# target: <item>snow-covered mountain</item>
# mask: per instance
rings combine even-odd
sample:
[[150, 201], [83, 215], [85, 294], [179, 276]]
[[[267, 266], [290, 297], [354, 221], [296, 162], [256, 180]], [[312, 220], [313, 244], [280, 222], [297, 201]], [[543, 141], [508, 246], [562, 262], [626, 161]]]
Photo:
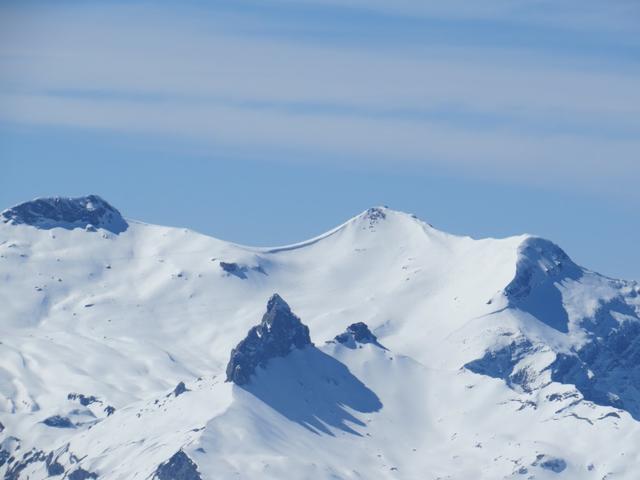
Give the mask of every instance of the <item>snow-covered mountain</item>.
[[577, 265], [551, 241], [529, 236], [478, 240], [446, 234], [410, 215], [385, 208], [371, 208], [324, 235], [298, 244], [276, 248], [254, 248], [232, 244], [188, 230], [146, 224], [126, 219], [104, 200], [94, 195], [75, 199], [36, 199], [0, 213], [0, 473], [6, 479], [257, 479], [501, 479], [637, 479], [640, 464], [640, 288], [638, 283], [609, 279]]

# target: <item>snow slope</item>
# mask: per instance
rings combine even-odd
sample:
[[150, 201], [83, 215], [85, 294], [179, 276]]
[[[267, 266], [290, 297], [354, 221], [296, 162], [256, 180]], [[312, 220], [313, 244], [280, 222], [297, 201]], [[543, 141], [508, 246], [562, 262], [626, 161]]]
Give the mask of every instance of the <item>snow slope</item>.
[[[252, 248], [221, 241], [189, 230], [150, 225], [122, 218], [118, 211], [96, 195], [79, 199], [39, 199], [0, 213], [0, 459], [0, 473], [7, 478], [195, 479], [240, 478], [388, 478], [401, 479], [532, 478], [637, 479], [640, 407], [640, 288], [636, 283], [609, 279], [577, 266], [553, 242], [529, 236], [479, 240], [442, 233], [413, 216], [381, 207], [369, 209], [328, 233], [299, 244], [276, 248]], [[223, 381], [231, 351], [262, 318], [268, 299], [277, 291], [308, 328], [314, 344], [270, 360], [243, 386]], [[381, 343], [342, 344], [333, 338], [355, 322], [365, 322]]]

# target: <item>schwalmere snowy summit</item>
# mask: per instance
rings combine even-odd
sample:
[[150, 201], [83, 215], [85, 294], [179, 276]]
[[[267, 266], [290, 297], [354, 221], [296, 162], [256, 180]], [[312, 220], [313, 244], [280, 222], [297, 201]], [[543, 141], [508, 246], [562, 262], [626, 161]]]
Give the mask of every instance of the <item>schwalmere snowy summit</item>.
[[475, 239], [447, 234], [411, 215], [382, 207], [371, 208], [323, 235], [297, 244], [274, 248], [254, 248], [230, 243], [186, 229], [151, 225], [128, 219], [101, 197], [94, 195], [80, 198], [39, 198], [0, 212], [0, 477], [6, 480], [93, 479], [221, 480], [227, 479], [638, 479], [640, 470], [640, 284], [608, 278], [575, 264], [567, 253], [551, 241], [527, 235], [500, 239]]

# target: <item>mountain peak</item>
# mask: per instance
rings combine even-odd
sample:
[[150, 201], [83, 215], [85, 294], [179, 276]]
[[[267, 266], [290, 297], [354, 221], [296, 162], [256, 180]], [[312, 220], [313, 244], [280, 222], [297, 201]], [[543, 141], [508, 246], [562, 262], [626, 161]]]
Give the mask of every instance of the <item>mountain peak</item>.
[[584, 270], [574, 263], [562, 249], [551, 241], [538, 237], [528, 236], [519, 244], [515, 275], [503, 291], [510, 307], [527, 312], [549, 326], [563, 333], [567, 333], [569, 328], [569, 317], [565, 307], [563, 297], [558, 285], [568, 280], [577, 280], [584, 275]]
[[270, 298], [267, 303], [267, 312], [277, 311], [275, 310], [291, 313], [290, 307], [284, 300], [281, 296], [276, 293], [274, 293]]
[[373, 223], [386, 219], [388, 207], [384, 206], [374, 207], [368, 209], [363, 213], [363, 217]]
[[90, 230], [97, 228], [101, 228], [117, 234], [126, 230], [129, 226], [118, 210], [96, 194], [74, 198], [66, 197], [56, 197], [38, 198], [15, 206], [0, 212], [0, 219], [5, 223], [16, 225], [29, 225], [41, 229], [63, 228], [71, 230], [77, 228], [84, 228]]
[[532, 286], [561, 277], [574, 277], [579, 275], [579, 268], [559, 246], [552, 242], [543, 238], [532, 236], [527, 236], [518, 247], [518, 257], [516, 267], [516, 275], [509, 285], [505, 288], [505, 292], [509, 298], [521, 298], [527, 296], [531, 290]]
[[259, 325], [252, 327], [245, 338], [232, 350], [229, 362], [226, 369], [227, 381], [231, 381], [239, 385], [246, 384], [258, 366], [265, 366], [270, 359], [277, 357], [284, 357], [294, 349], [301, 349], [311, 344], [308, 327], [292, 312], [289, 306], [278, 294], [274, 294], [267, 303], [267, 309]]
[[386, 206], [375, 206], [370, 208], [369, 208], [351, 219], [349, 223], [353, 223], [359, 226], [360, 228], [371, 231], [376, 231], [379, 226], [381, 228], [386, 227], [392, 228], [405, 218], [409, 218], [409, 215], [400, 211], [393, 210]]
[[399, 210], [392, 209], [385, 205], [370, 207], [358, 215], [351, 219], [351, 222], [356, 221], [361, 224], [370, 229], [374, 230], [376, 226], [381, 226], [383, 222], [396, 226], [400, 225], [398, 224], [427, 226], [433, 228], [431, 225], [419, 219], [416, 215]]

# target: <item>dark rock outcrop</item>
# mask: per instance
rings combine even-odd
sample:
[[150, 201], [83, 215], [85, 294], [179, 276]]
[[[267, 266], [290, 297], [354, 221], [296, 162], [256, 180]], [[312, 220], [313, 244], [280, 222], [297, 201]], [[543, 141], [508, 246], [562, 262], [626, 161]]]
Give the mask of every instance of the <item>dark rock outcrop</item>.
[[75, 400], [79, 401], [80, 404], [84, 406], [88, 406], [94, 403], [102, 402], [98, 399], [98, 398], [92, 395], [91, 396], [87, 396], [83, 394], [73, 393], [69, 393], [67, 397], [70, 400]]
[[0, 219], [5, 223], [30, 225], [42, 229], [49, 229], [59, 227], [67, 229], [82, 228], [88, 231], [93, 231], [97, 228], [101, 228], [116, 234], [123, 232], [128, 228], [128, 224], [117, 210], [97, 195], [90, 195], [85, 197], [71, 198], [58, 197], [46, 198], [40, 198], [17, 205], [0, 213]]
[[521, 337], [498, 349], [493, 350], [489, 350], [480, 358], [464, 365], [464, 368], [478, 374], [496, 378], [502, 379], [512, 388], [519, 387], [526, 391], [532, 391], [531, 383], [533, 374], [526, 369], [518, 369], [517, 366], [521, 360], [530, 355], [537, 353], [543, 347], [534, 345], [528, 338]]
[[46, 457], [44, 451], [33, 449], [24, 453], [21, 459], [16, 458], [14, 462], [11, 457], [7, 460], [8, 466], [4, 478], [6, 480], [19, 480], [23, 471], [31, 464], [45, 461]]
[[197, 469], [197, 465], [181, 450], [180, 450], [164, 463], [158, 466], [154, 476], [154, 480], [201, 480], [201, 477]]
[[244, 265], [233, 262], [228, 262], [220, 261], [219, 264], [220, 268], [228, 275], [232, 275], [244, 280], [248, 278], [248, 274], [252, 272], [257, 272], [263, 275], [268, 275], [262, 266], [258, 265], [256, 266], [252, 266]]
[[350, 348], [355, 348], [359, 342], [359, 344], [373, 344], [381, 348], [385, 349], [378, 341], [376, 336], [371, 332], [366, 324], [362, 322], [358, 322], [348, 326], [346, 331], [336, 336], [333, 340]]
[[364, 214], [364, 218], [368, 220], [372, 226], [378, 222], [386, 219], [386, 214], [384, 210], [385, 207], [372, 207], [367, 210]]
[[385, 207], [373, 207], [364, 212], [361, 216], [362, 219], [361, 228], [366, 230], [367, 229], [372, 232], [376, 232], [376, 226], [387, 218], [387, 214], [385, 212]]
[[0, 447], [0, 467], [4, 466], [4, 465], [11, 456], [11, 454], [9, 451], [5, 450]]
[[532, 466], [538, 466], [543, 469], [557, 473], [561, 473], [567, 468], [567, 464], [565, 460], [560, 458], [552, 457], [542, 454], [538, 454], [535, 460], [532, 464]]
[[52, 476], [56, 476], [64, 474], [64, 468], [61, 464], [56, 461], [47, 464], [47, 474], [52, 477]]
[[245, 267], [233, 262], [228, 262], [220, 261], [219, 264], [222, 270], [226, 273], [237, 277], [243, 279], [247, 278], [246, 274], [248, 269]]
[[50, 427], [61, 428], [76, 428], [69, 418], [58, 415], [54, 415], [45, 419], [42, 423]]
[[309, 330], [291, 310], [289, 306], [278, 294], [274, 294], [268, 301], [266, 312], [263, 316], [260, 324], [251, 328], [245, 338], [231, 351], [231, 357], [226, 369], [227, 381], [231, 381], [239, 385], [246, 384], [258, 366], [264, 367], [271, 358], [286, 356], [293, 348], [301, 349], [311, 344]]
[[178, 383], [174, 389], [171, 394], [175, 397], [177, 397], [182, 394], [189, 391], [186, 386], [184, 382], [182, 382], [182, 381]]
[[90, 472], [81, 468], [78, 468], [67, 476], [68, 480], [80, 480], [97, 479], [98, 475], [94, 472]]
[[59, 458], [61, 452], [47, 452], [35, 448], [22, 452], [22, 446], [20, 440], [12, 435], [0, 442], [0, 468], [7, 466], [2, 478], [5, 480], [20, 480], [26, 478], [31, 478], [23, 475], [25, 471], [36, 464], [45, 464], [36, 466], [37, 470], [43, 467], [46, 470], [48, 478], [63, 475], [65, 470], [62, 464], [58, 462]]
[[246, 267], [243, 267], [236, 263], [232, 262], [226, 262], [220, 261], [219, 264], [222, 270], [226, 273], [237, 277], [242, 279], [246, 279], [247, 277], [246, 273], [247, 271]]

